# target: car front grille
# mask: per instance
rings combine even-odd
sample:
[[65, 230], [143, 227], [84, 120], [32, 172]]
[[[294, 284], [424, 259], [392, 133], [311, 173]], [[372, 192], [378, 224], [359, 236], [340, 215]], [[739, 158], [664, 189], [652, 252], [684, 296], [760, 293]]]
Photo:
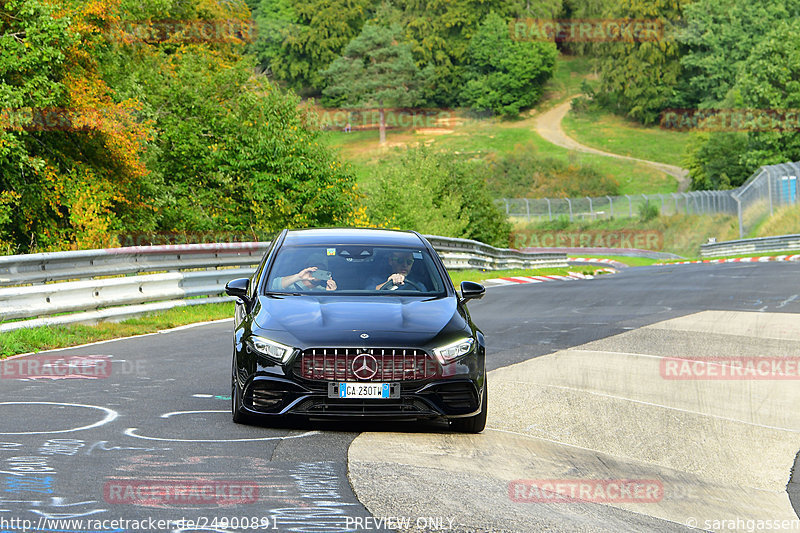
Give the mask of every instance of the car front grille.
[[[365, 381], [386, 382], [430, 379], [438, 375], [439, 367], [436, 361], [423, 350], [394, 348], [374, 348], [370, 349], [350, 348], [314, 348], [303, 351], [295, 365], [295, 371], [300, 377], [311, 380], [336, 381]], [[354, 373], [353, 362], [361, 354], [368, 354], [375, 358], [377, 369], [375, 375], [367, 380], [361, 379]]]

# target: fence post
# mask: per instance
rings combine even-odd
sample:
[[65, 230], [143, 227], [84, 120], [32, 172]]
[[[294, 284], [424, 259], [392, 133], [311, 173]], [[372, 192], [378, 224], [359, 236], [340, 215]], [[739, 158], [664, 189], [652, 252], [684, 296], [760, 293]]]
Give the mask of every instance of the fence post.
[[608, 195], [605, 197], [609, 199], [610, 207], [610, 217], [612, 217], [614, 216], [613, 203], [613, 199], [609, 196]]
[[773, 175], [771, 171], [768, 174], [767, 182], [768, 188], [769, 207], [770, 211], [770, 216], [774, 215], [773, 214], [773, 210], [772, 189], [772, 181]]
[[591, 198], [587, 196], [586, 198], [587, 198], [589, 202], [590, 212], [590, 216], [593, 221], [595, 219], [593, 209], [592, 199]]
[[732, 195], [737, 204], [738, 219], [739, 227], [739, 238], [742, 239], [744, 238], [743, 227], [743, 220], [741, 203], [740, 199], [736, 196]]
[[527, 198], [525, 198], [526, 208], [526, 218], [529, 223], [530, 220], [530, 212], [529, 199]]
[[548, 216], [550, 221], [552, 221], [552, 216], [551, 203], [549, 198], [545, 198], [546, 202], [547, 200], [548, 210]]
[[505, 198], [503, 198], [503, 200], [505, 204], [506, 212], [507, 216], [510, 216], [509, 208], [509, 204], [507, 199]]
[[569, 206], [569, 210], [570, 222], [574, 221], [573, 220], [573, 213], [571, 201], [569, 198], [566, 198], [566, 202], [567, 201]]
[[626, 194], [625, 196], [629, 201], [629, 218], [631, 218], [633, 217], [632, 212], [632, 203], [631, 198], [630, 196]]

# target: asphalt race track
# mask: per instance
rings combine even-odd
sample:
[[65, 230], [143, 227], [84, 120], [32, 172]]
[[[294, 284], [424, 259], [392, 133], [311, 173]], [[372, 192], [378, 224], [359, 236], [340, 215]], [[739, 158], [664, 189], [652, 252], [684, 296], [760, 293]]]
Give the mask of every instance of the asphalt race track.
[[[0, 532], [242, 531], [689, 531], [747, 531], [747, 523], [706, 522], [736, 516], [794, 520], [800, 510], [799, 472], [791, 482], [792, 465], [800, 449], [800, 427], [794, 395], [799, 382], [665, 382], [646, 377], [655, 358], [687, 355], [800, 356], [800, 263], [743, 263], [641, 267], [591, 280], [491, 287], [483, 300], [469, 304], [473, 319], [487, 336], [491, 410], [487, 431], [477, 436], [453, 434], [440, 424], [294, 424], [278, 428], [238, 426], [230, 421], [230, 321], [7, 360], [0, 365]], [[665, 487], [681, 487], [682, 498], [649, 506], [644, 502], [531, 502], [514, 500], [513, 479], [651, 479]], [[44, 364], [63, 356], [98, 370], [93, 378], [51, 379]], [[30, 380], [31, 372], [46, 376]]]

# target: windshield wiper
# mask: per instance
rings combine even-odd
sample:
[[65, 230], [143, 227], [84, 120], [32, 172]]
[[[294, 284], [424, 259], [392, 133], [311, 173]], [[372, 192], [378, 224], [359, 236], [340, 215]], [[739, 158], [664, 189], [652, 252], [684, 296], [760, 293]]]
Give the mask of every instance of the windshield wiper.
[[298, 296], [302, 295], [301, 293], [297, 292], [287, 292], [269, 291], [262, 293], [267, 296]]

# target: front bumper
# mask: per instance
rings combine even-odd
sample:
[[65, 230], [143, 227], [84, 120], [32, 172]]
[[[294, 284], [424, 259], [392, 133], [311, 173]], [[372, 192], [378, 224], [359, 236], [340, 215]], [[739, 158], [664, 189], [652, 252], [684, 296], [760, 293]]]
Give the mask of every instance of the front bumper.
[[382, 399], [362, 399], [328, 398], [328, 382], [323, 381], [303, 383], [293, 380], [267, 375], [256, 375], [244, 386], [243, 407], [251, 413], [264, 416], [298, 415], [313, 418], [380, 418], [409, 420], [464, 417], [476, 415], [480, 410], [481, 391], [473, 380], [453, 378], [420, 383], [400, 382], [400, 398]]

